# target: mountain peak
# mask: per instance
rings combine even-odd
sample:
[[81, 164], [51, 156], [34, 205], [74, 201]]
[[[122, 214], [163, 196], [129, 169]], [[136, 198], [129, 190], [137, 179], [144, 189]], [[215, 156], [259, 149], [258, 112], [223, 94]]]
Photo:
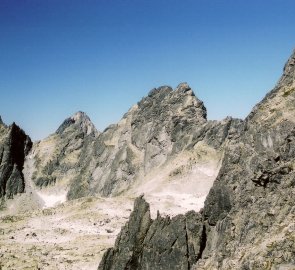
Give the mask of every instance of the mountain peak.
[[184, 93], [190, 90], [191, 90], [191, 88], [188, 84], [187, 82], [183, 82], [181, 83], [176, 87], [175, 91], [181, 92]]
[[248, 121], [250, 120], [258, 122], [262, 122], [269, 121], [270, 124], [279, 121], [285, 120], [289, 120], [294, 121], [294, 118], [292, 117], [292, 113], [294, 110], [295, 88], [295, 49], [292, 54], [287, 61], [285, 65], [283, 70], [283, 74], [274, 89], [267, 94], [262, 101], [257, 104], [246, 119]]
[[86, 113], [82, 111], [77, 111], [79, 112], [74, 113], [70, 118], [76, 122], [77, 121], [86, 121], [90, 120], [90, 119]]
[[295, 78], [295, 48], [292, 54], [287, 61], [285, 65], [283, 70], [283, 74], [280, 80], [279, 81], [278, 85], [279, 87], [283, 85], [290, 85], [294, 84]]
[[137, 103], [136, 111], [131, 112], [136, 113], [133, 117], [133, 123], [153, 122], [158, 123], [162, 123], [167, 122], [172, 123], [172, 118], [174, 119], [173, 121], [181, 121], [181, 119], [185, 119], [189, 122], [200, 123], [206, 122], [207, 111], [202, 101], [197, 98], [194, 93], [190, 86], [185, 82], [179, 84], [174, 90], [169, 86], [163, 86], [156, 88], [152, 89], [148, 94], [148, 96], [144, 97], [141, 101]]
[[148, 94], [148, 98], [149, 96], [150, 98], [155, 96], [159, 94], [164, 95], [171, 93], [174, 90], [169, 86], [163, 85], [165, 86], [161, 86], [157, 88], [153, 88]]
[[0, 115], [0, 125], [4, 125], [4, 121], [3, 123], [2, 119]]
[[94, 134], [98, 133], [95, 127], [86, 113], [81, 111], [78, 111], [70, 117], [65, 120], [56, 131], [57, 134], [61, 134], [67, 129], [70, 127], [73, 127], [79, 129], [84, 133], [87, 135]]

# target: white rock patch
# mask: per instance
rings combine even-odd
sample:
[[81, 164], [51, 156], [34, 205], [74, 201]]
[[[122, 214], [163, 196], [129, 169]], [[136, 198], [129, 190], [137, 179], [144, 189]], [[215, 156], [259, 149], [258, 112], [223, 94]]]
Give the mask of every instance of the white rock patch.
[[67, 191], [64, 192], [60, 194], [48, 194], [38, 191], [36, 191], [37, 194], [44, 202], [43, 208], [53, 207], [57, 205], [66, 201], [67, 199]]

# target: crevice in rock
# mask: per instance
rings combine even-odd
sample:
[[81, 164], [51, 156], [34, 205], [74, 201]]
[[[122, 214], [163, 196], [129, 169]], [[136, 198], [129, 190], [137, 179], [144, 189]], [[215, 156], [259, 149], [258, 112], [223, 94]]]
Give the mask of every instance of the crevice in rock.
[[185, 226], [185, 230], [186, 246], [186, 254], [188, 269], [191, 269], [190, 260], [189, 247], [189, 243], [187, 230], [187, 226]]
[[203, 227], [202, 234], [200, 241], [200, 250], [198, 255], [197, 256], [197, 261], [201, 259], [204, 251], [206, 247], [207, 241], [207, 236], [206, 227], [204, 223]]

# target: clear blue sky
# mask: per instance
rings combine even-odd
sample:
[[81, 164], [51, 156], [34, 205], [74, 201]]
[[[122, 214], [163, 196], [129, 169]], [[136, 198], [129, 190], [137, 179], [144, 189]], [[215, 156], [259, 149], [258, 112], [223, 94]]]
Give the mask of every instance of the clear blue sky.
[[181, 82], [187, 81], [194, 90], [197, 96], [205, 102], [209, 119], [222, 119], [228, 115], [244, 118], [255, 104], [271, 89], [279, 78], [284, 64], [295, 46], [295, 26], [294, 22], [295, 0], [247, 0], [95, 0], [0, 0], [0, 114], [6, 123], [16, 122], [34, 139], [40, 139], [55, 131], [64, 119], [79, 110], [85, 111], [100, 131], [108, 125], [117, 122], [130, 107], [148, 93], [151, 88], [164, 85], [175, 87]]

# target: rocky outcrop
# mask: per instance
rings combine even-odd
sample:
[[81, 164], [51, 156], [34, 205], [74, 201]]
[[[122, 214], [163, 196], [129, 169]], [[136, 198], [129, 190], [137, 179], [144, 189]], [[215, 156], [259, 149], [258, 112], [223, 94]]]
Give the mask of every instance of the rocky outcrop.
[[[220, 171], [206, 199], [204, 210], [199, 214], [195, 214], [195, 220], [191, 223], [198, 228], [190, 241], [183, 240], [187, 235], [185, 227], [187, 216], [178, 216], [166, 222], [160, 217], [152, 222], [141, 242], [131, 242], [127, 240], [139, 230], [132, 231], [127, 224], [122, 231], [113, 249], [108, 250], [100, 264], [99, 269], [241, 269], [295, 269], [295, 210], [294, 205], [295, 183], [295, 162], [295, 82], [294, 53], [288, 61], [284, 69], [284, 74], [277, 85], [253, 110], [244, 122], [240, 122], [235, 128], [235, 132], [227, 133], [228, 138]], [[124, 264], [119, 267], [117, 259], [137, 262], [134, 264]], [[188, 253], [188, 242], [195, 243], [193, 251]], [[169, 257], [170, 251], [172, 254], [175, 248], [174, 256]], [[128, 224], [134, 224], [131, 217]], [[170, 230], [174, 225], [176, 230]], [[128, 252], [124, 252], [126, 245]]]
[[25, 157], [25, 156], [30, 150], [32, 146], [32, 143], [29, 137], [14, 123], [10, 126], [6, 126], [0, 117], [0, 198], [7, 198], [11, 199], [15, 194], [24, 192], [25, 188], [23, 173], [22, 173]]
[[236, 140], [230, 141], [223, 162], [220, 172], [205, 202], [204, 215], [206, 227], [208, 234], [206, 247], [203, 257], [198, 266], [207, 269], [294, 269], [295, 265], [295, 213], [294, 209], [295, 179], [294, 167], [295, 147], [294, 139], [295, 125], [295, 84], [294, 53], [286, 64], [283, 75], [276, 87], [257, 105], [246, 119], [244, 125], [244, 130]]
[[81, 134], [94, 136], [99, 134], [92, 122], [85, 112], [79, 111], [72, 116], [66, 119], [57, 130], [56, 133], [57, 134], [61, 135], [67, 132], [69, 132], [68, 128], [76, 129], [77, 132], [81, 132]]
[[34, 160], [34, 167], [33, 180], [37, 187], [42, 188], [49, 188], [55, 185], [56, 188], [67, 191], [70, 181], [79, 173], [79, 160], [82, 149], [87, 148], [100, 133], [95, 128], [88, 116], [83, 112], [78, 112], [65, 120], [57, 130], [56, 132], [45, 139], [34, 144], [32, 151], [32, 157]]
[[123, 269], [187, 269], [195, 263], [202, 254], [203, 248], [203, 243], [205, 240], [205, 233], [201, 215], [193, 211], [188, 212], [186, 215], [179, 215], [173, 218], [157, 216], [156, 220], [152, 220], [150, 216], [149, 204], [141, 197], [135, 199], [134, 209], [130, 216], [129, 222], [123, 228], [116, 241], [115, 247], [108, 250], [105, 254], [98, 269], [100, 270]]
[[[93, 145], [93, 149], [90, 155], [88, 149], [82, 153], [80, 161], [81, 167], [81, 174], [76, 177], [69, 192], [69, 198], [76, 198], [87, 195], [98, 194], [105, 196], [112, 196], [121, 194], [134, 186], [150, 180], [150, 174], [163, 167], [167, 168], [172, 161], [186, 154], [185, 158], [191, 157], [190, 166], [190, 171], [196, 170], [199, 164], [197, 157], [205, 158], [209, 152], [213, 153], [212, 160], [216, 160], [215, 168], [217, 168], [222, 156], [224, 143], [230, 134], [234, 134], [240, 125], [240, 121], [230, 118], [220, 121], [207, 121], [206, 117], [207, 113], [202, 101], [197, 98], [188, 84], [182, 83], [174, 90], [168, 86], [164, 86], [151, 90], [148, 95], [129, 110], [118, 124], [110, 126], [98, 136]], [[185, 174], [189, 173], [186, 169], [178, 168]], [[167, 173], [173, 175], [175, 167]], [[209, 187], [216, 177], [211, 177]], [[204, 146], [200, 151], [200, 144]]]

